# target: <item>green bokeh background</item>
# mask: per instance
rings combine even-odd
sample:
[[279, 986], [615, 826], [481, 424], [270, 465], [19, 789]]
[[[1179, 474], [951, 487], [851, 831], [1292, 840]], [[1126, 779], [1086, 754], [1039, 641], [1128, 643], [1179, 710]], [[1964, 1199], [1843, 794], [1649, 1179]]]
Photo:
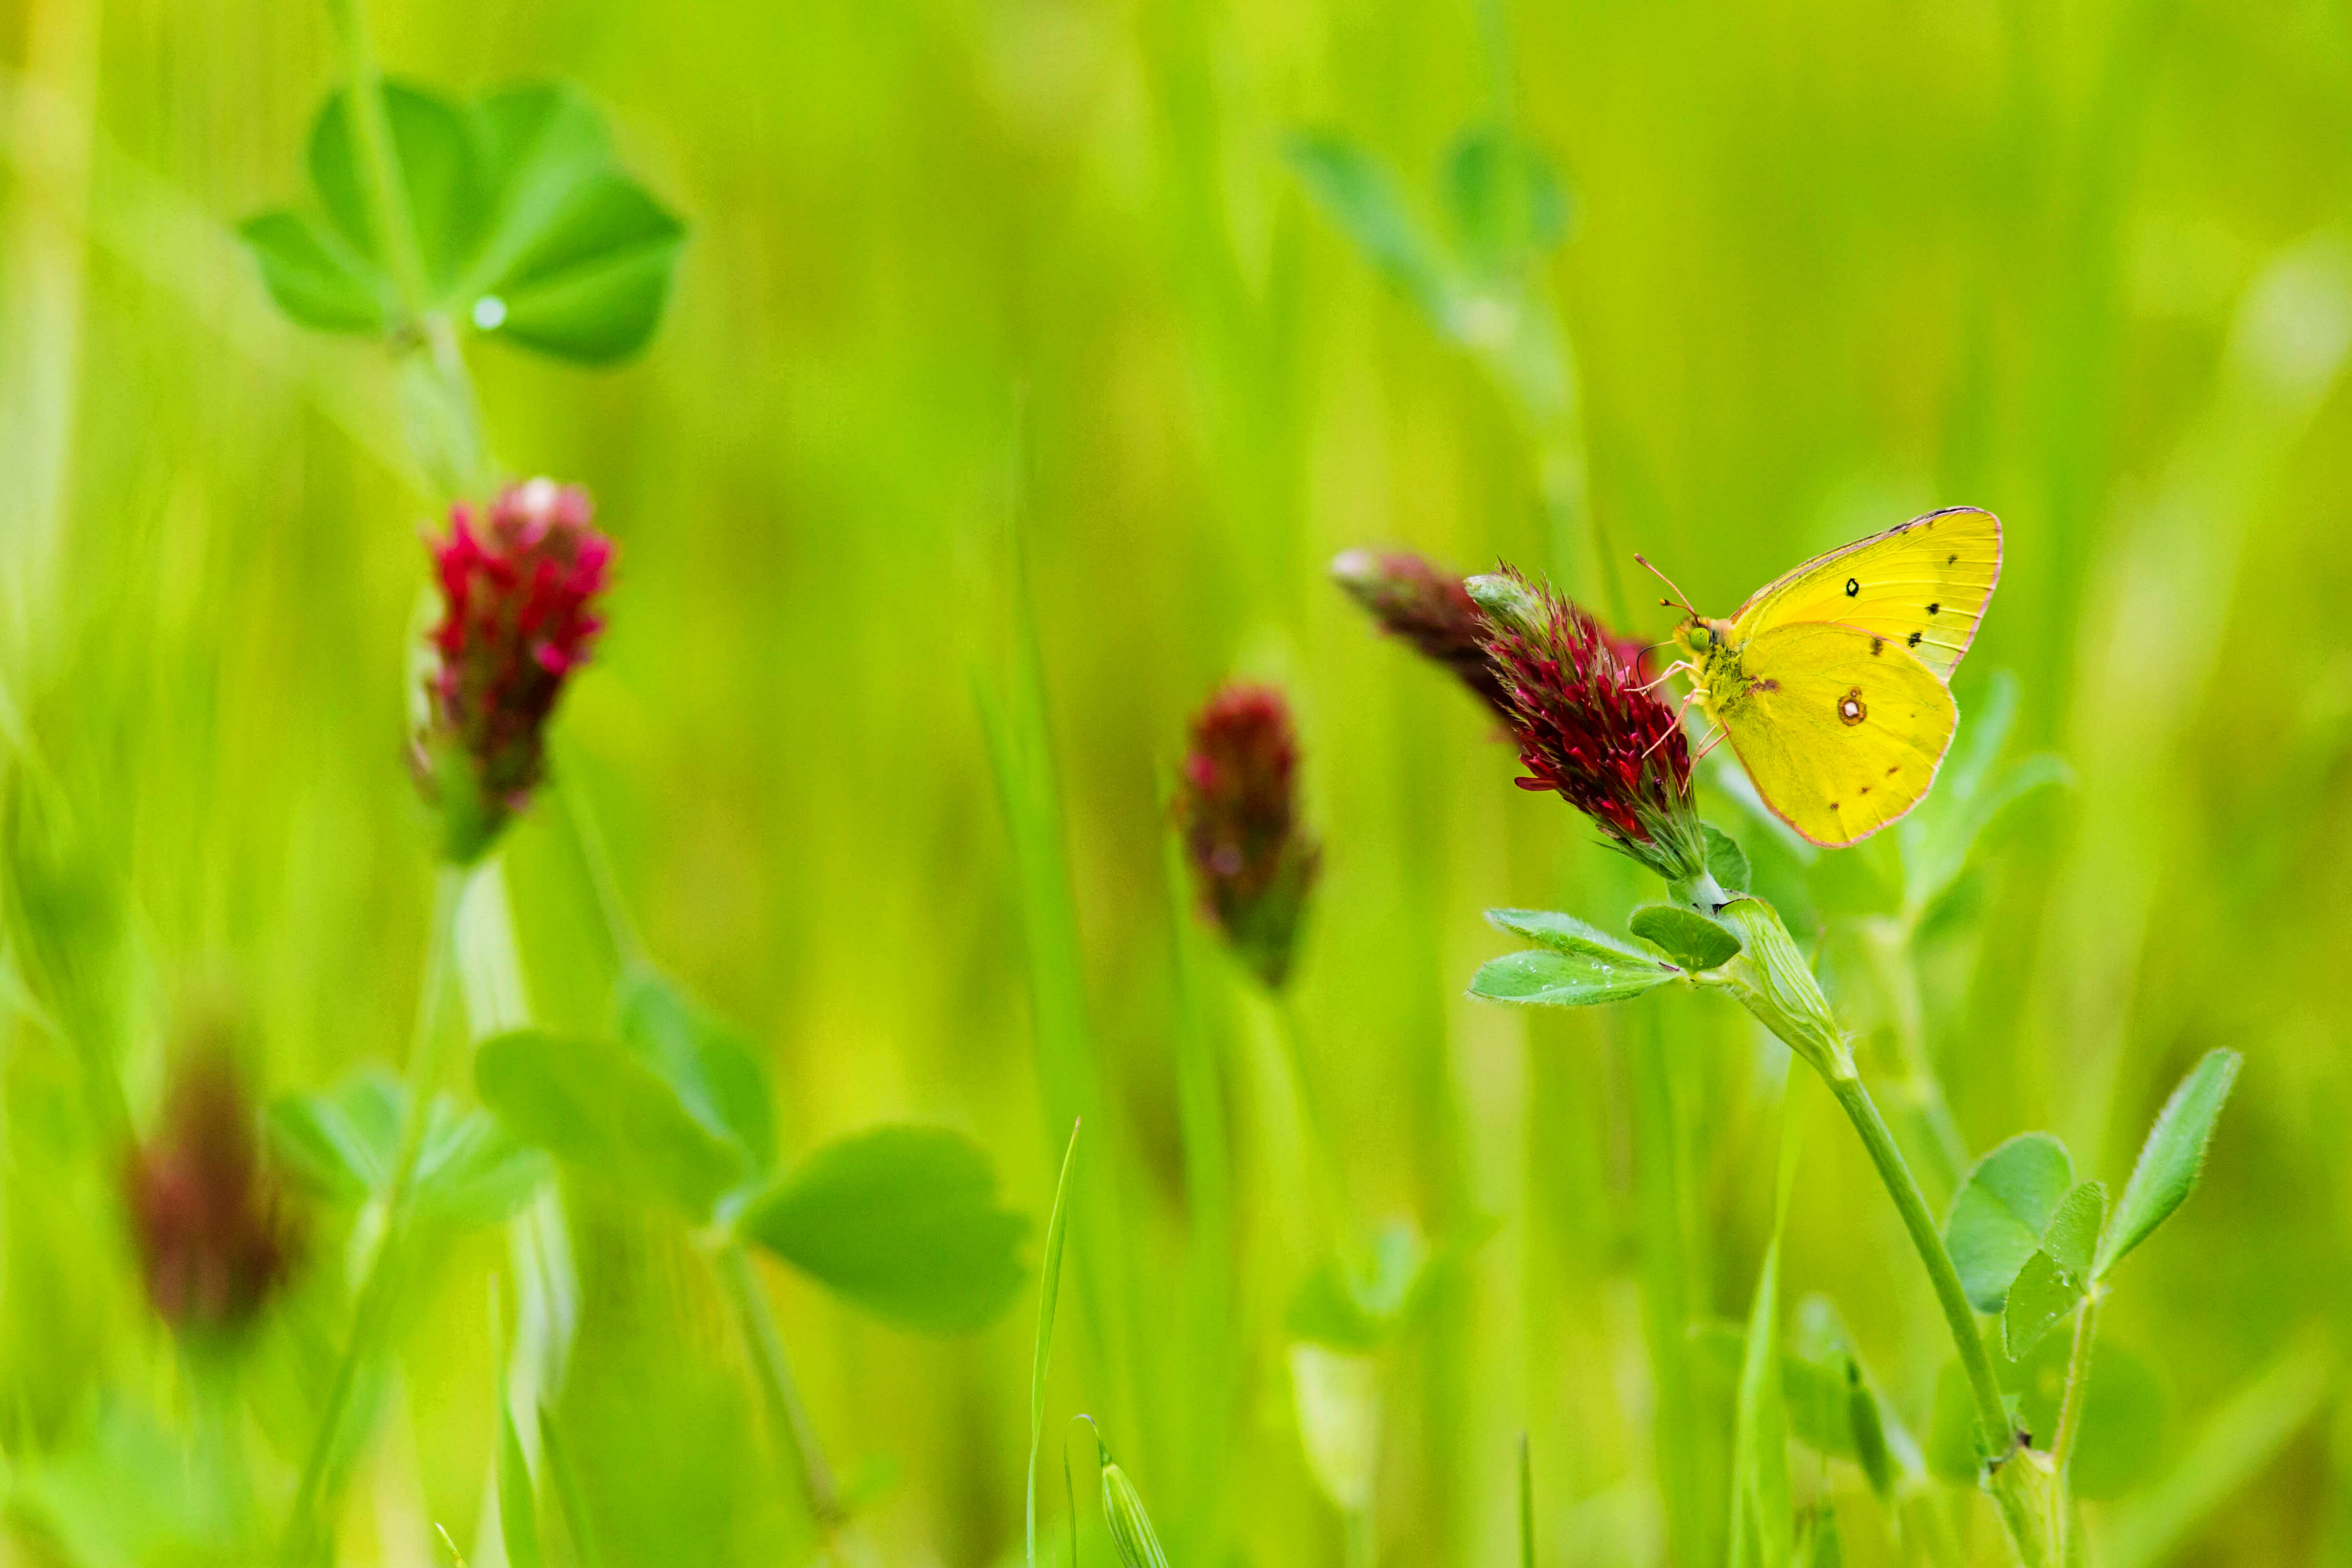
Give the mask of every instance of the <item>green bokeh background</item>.
[[[789, 1148], [887, 1118], [944, 1122], [994, 1153], [1014, 1199], [1040, 1219], [1063, 1132], [1041, 1113], [1018, 893], [974, 691], [1003, 683], [1013, 518], [1025, 553], [1065, 804], [1105, 1128], [1090, 1176], [1116, 1196], [1124, 1259], [1086, 1258], [1118, 1329], [1067, 1330], [1051, 1408], [1098, 1416], [1181, 1561], [1337, 1562], [1341, 1533], [1300, 1458], [1274, 1322], [1300, 1265], [1268, 1240], [1269, 1176], [1247, 1151], [1252, 1017], [1213, 966], [1206, 1027], [1230, 1055], [1245, 1305], [1222, 1346], [1244, 1370], [1229, 1422], [1197, 1414], [1198, 1345], [1169, 1320], [1183, 1264], [1163, 792], [1186, 716], [1221, 677], [1274, 679], [1296, 702], [1325, 873], [1301, 963], [1297, 1016], [1358, 1218], [1477, 1236], [1426, 1324], [1388, 1357], [1379, 1521], [1383, 1563], [1501, 1564], [1516, 1551], [1516, 1437], [1530, 1435], [1544, 1562], [1662, 1560], [1625, 1064], [1631, 1015], [1533, 1019], [1468, 1001], [1468, 976], [1508, 943], [1481, 923], [1487, 904], [1571, 902], [1613, 922], [1635, 890], [1564, 806], [1511, 788], [1512, 759], [1463, 695], [1378, 639], [1324, 576], [1332, 553], [1360, 543], [1546, 569], [1590, 602], [1655, 598], [1545, 517], [1538, 459], [1506, 398], [1304, 195], [1284, 139], [1305, 127], [1342, 129], [1397, 170], [1419, 212], [1464, 126], [1505, 115], [1550, 156], [1574, 199], [1569, 240], [1539, 265], [1575, 349], [1593, 516], [1723, 613], [1797, 559], [1936, 506], [1982, 505], [2007, 529], [2004, 576], [1957, 684], [1964, 715], [1996, 670], [2014, 674], [2021, 743], [2063, 755], [2076, 785], [2004, 821], [1972, 919], [1927, 965], [1929, 1037], [1969, 1144], [2049, 1126], [2113, 1187], [2167, 1088], [2205, 1049], [2243, 1052], [2205, 1188], [2120, 1277], [2104, 1342], [2154, 1369], [2166, 1410], [2137, 1490], [2092, 1514], [2097, 1562], [2352, 1563], [2352, 1416], [2333, 1370], [2351, 1328], [2352, 6], [2206, 0], [1562, 5], [1137, 0], [385, 6], [374, 23], [394, 73], [470, 91], [525, 76], [578, 80], [609, 111], [630, 165], [693, 225], [669, 317], [640, 361], [586, 375], [487, 345], [476, 357], [487, 420], [504, 466], [586, 483], [621, 546], [610, 632], [560, 719], [558, 768], [594, 808], [650, 947], [762, 1043]], [[394, 378], [378, 348], [312, 337], [277, 317], [230, 225], [295, 187], [298, 149], [339, 51], [325, 13], [295, 3], [8, 0], [0, 5], [0, 523], [9, 725], [53, 768], [80, 832], [131, 892], [124, 1073], [135, 1116], [151, 1115], [168, 1046], [193, 1015], [237, 1019], [238, 1038], [269, 1092], [318, 1088], [404, 1051], [429, 898], [430, 832], [401, 760], [420, 531], [436, 521], [401, 434]], [[670, 1221], [605, 1195], [572, 1194], [580, 1339], [564, 1398], [611, 1558], [617, 1563], [795, 1561], [804, 1533], [705, 1263]], [[184, 1393], [122, 1240], [71, 1061], [39, 1029], [5, 1024], [0, 1417], [10, 1475], [87, 1458], [110, 1411], [152, 1410], [170, 1427]], [[818, 1425], [890, 1562], [992, 1564], [1019, 1554], [1029, 1306], [945, 1345], [873, 1325], [782, 1272], [772, 1280]], [[422, 1521], [466, 1543], [488, 1464], [495, 1236], [467, 1244], [418, 1310], [395, 1416], [362, 1472], [345, 1550], [351, 1562], [425, 1562]], [[1741, 1014], [1675, 998], [1645, 1014], [1674, 1061], [1675, 1146], [1700, 1318], [1739, 1318], [1769, 1220], [1782, 1056]], [[1816, 1117], [1801, 1169], [1782, 1288], [1837, 1301], [1885, 1386], [1926, 1427], [1941, 1329], [1893, 1213], [1841, 1125]], [[614, 970], [561, 813], [536, 810], [511, 837], [505, 867], [532, 1012], [592, 1027]], [[1798, 1467], [1801, 1496], [1826, 1479], [1851, 1560], [1893, 1560], [1851, 1471]]]

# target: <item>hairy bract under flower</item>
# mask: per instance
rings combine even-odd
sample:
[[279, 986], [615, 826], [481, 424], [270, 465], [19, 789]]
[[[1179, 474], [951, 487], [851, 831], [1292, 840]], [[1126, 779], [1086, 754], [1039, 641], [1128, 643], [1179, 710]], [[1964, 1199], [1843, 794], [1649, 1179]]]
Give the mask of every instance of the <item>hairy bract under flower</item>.
[[1269, 985], [1279, 986], [1287, 977], [1303, 906], [1319, 864], [1319, 851], [1298, 821], [1296, 780], [1297, 745], [1290, 710], [1281, 693], [1271, 686], [1234, 682], [1218, 691], [1193, 719], [1190, 748], [1181, 766], [1176, 806], [1203, 913], [1218, 926], [1241, 957]]
[[445, 612], [430, 635], [435, 664], [426, 681], [427, 719], [416, 748], [420, 779], [446, 818], [450, 859], [467, 862], [481, 853], [544, 776], [544, 727], [571, 674], [586, 661], [602, 623], [593, 608], [607, 581], [614, 547], [592, 524], [593, 507], [584, 489], [539, 478], [502, 489], [478, 524], [472, 506], [454, 506], [447, 537], [430, 543]]

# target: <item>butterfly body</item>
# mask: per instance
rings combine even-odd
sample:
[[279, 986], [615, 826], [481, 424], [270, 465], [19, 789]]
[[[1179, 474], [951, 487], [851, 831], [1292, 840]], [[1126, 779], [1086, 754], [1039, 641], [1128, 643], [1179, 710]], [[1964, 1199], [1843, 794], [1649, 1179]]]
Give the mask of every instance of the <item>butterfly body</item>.
[[1691, 614], [1673, 637], [1702, 712], [1726, 733], [1766, 804], [1809, 841], [1833, 848], [1853, 843], [1903, 816], [1925, 796], [1956, 729], [1958, 716], [1946, 682], [1965, 653], [1999, 576], [2001, 535], [1990, 513], [1964, 507], [1932, 513], [1803, 564], [1759, 591], [1729, 621]]

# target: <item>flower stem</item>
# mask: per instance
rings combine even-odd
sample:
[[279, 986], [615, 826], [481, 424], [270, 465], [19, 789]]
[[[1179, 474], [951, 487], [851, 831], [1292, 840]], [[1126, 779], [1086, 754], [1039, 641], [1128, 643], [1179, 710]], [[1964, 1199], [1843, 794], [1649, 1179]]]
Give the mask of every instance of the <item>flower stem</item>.
[[420, 313], [426, 286], [415, 222], [404, 197], [394, 138], [362, 0], [329, 0], [329, 6], [344, 47], [346, 66], [351, 77], [348, 110], [358, 147], [368, 214], [381, 244], [404, 312], [413, 317]]
[[404, 1078], [406, 1099], [396, 1158], [387, 1193], [385, 1237], [388, 1241], [406, 1203], [424, 1146], [432, 1099], [444, 1066], [444, 1032], [438, 1029], [441, 998], [453, 960], [458, 907], [471, 876], [471, 869], [445, 862], [436, 869], [425, 971], [420, 992]]
[[561, 798], [618, 963], [625, 971], [646, 962], [646, 949], [629, 914], [611, 862], [608, 847], [593, 810], [569, 767], [559, 771], [554, 781], [556, 792]]
[[716, 1260], [721, 1281], [740, 1321], [777, 1438], [787, 1449], [803, 1495], [822, 1536], [831, 1545], [845, 1519], [837, 1486], [792, 1375], [780, 1332], [749, 1253], [740, 1240], [730, 1239], [719, 1247]]
[[2095, 1284], [2080, 1307], [2074, 1327], [2064, 1388], [2052, 1449], [2053, 1462], [2063, 1478], [2079, 1437], [2102, 1292]]
[[451, 320], [431, 308], [431, 284], [410, 205], [362, 0], [329, 0], [329, 7], [342, 40], [350, 82], [349, 113], [358, 149], [363, 198], [398, 297], [400, 319], [395, 324], [394, 343], [424, 356], [417, 371], [404, 372], [404, 400], [408, 406], [411, 444], [434, 483], [451, 497], [483, 487], [489, 476], [475, 393]]
[[376, 1349], [384, 1328], [394, 1278], [394, 1260], [405, 1239], [414, 1180], [428, 1129], [433, 1095], [444, 1061], [438, 1026], [442, 996], [452, 963], [457, 912], [470, 873], [467, 869], [445, 862], [436, 873], [424, 977], [420, 987], [405, 1078], [406, 1095], [394, 1166], [383, 1197], [380, 1228], [373, 1247], [368, 1251], [355, 1294], [352, 1331], [335, 1371], [289, 1516], [283, 1552], [289, 1562], [303, 1561], [310, 1554], [340, 1431], [348, 1416], [361, 1368]]
[[1827, 1077], [1830, 1088], [1853, 1124], [1895, 1205], [1930, 1280], [1970, 1385], [1985, 1451], [1996, 1469], [2010, 1453], [2014, 1436], [1976, 1316], [1924, 1195], [1870, 1093], [1858, 1076]]
[[1336, 1154], [1327, 1107], [1322, 1103], [1309, 1072], [1305, 1046], [1305, 1034], [1294, 994], [1286, 989], [1270, 992], [1267, 998], [1283, 1062], [1287, 1071], [1319, 1209], [1318, 1227], [1327, 1239], [1345, 1255], [1353, 1242], [1352, 1207], [1346, 1173]]

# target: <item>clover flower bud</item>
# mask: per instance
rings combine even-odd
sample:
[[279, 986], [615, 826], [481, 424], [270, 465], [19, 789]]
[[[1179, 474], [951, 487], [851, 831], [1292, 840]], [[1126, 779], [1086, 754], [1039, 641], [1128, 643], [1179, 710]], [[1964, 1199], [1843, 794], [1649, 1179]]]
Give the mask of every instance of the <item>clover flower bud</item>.
[[444, 818], [446, 858], [466, 864], [484, 853], [545, 775], [544, 727], [572, 673], [586, 662], [602, 623], [593, 608], [606, 584], [614, 547], [591, 523], [592, 506], [585, 490], [538, 478], [502, 489], [478, 527], [474, 507], [461, 502], [452, 508], [448, 537], [430, 542], [445, 612], [429, 637], [433, 663], [425, 680], [426, 715], [413, 751], [420, 785]]
[[126, 1174], [126, 1204], [150, 1301], [173, 1328], [181, 1333], [231, 1332], [249, 1322], [284, 1282], [295, 1260], [296, 1239], [280, 1186], [262, 1162], [252, 1105], [226, 1059], [205, 1053], [184, 1062], [175, 1075], [161, 1124], [152, 1138], [132, 1151]]
[[1297, 745], [1292, 717], [1282, 694], [1269, 686], [1234, 683], [1221, 688], [1194, 717], [1175, 804], [1202, 911], [1248, 967], [1271, 988], [1282, 986], [1288, 974], [1303, 909], [1319, 865], [1319, 851], [1298, 821], [1296, 780]]
[[1489, 630], [1484, 643], [1508, 699], [1511, 727], [1528, 776], [1516, 780], [1523, 789], [1553, 789], [1595, 821], [1612, 844], [1672, 883], [1702, 876], [1706, 873], [1706, 842], [1694, 801], [1691, 752], [1673, 710], [1643, 683], [1642, 644], [1613, 637], [1598, 622], [1556, 592], [1507, 570], [1469, 580], [1468, 591], [1486, 612]]
[[1413, 552], [1352, 549], [1333, 559], [1331, 577], [1378, 622], [1381, 629], [1450, 672], [1507, 723], [1511, 717], [1510, 705], [1483, 643], [1486, 632], [1484, 613], [1468, 591], [1463, 579]]

